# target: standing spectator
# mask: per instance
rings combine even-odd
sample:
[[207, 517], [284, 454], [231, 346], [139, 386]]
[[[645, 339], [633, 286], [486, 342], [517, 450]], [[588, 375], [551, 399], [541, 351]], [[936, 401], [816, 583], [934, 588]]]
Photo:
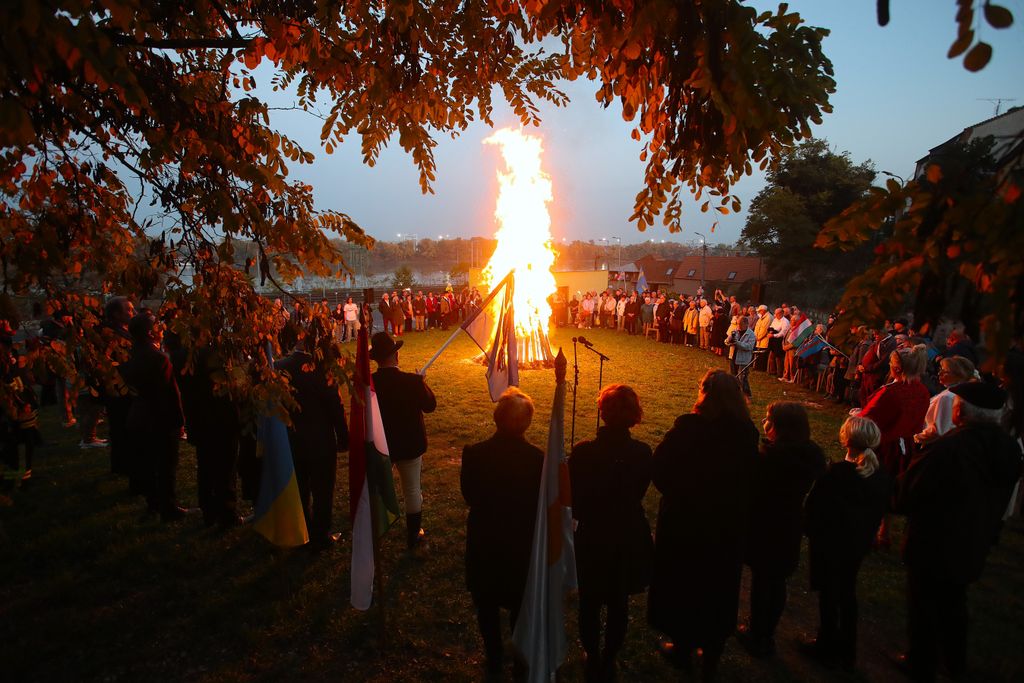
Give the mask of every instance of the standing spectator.
[[391, 318], [391, 327], [395, 336], [403, 336], [406, 318], [405, 311], [405, 302], [398, 292], [393, 292], [391, 298], [391, 303], [389, 311]]
[[1021, 448], [1000, 426], [1007, 397], [1005, 391], [981, 381], [955, 385], [954, 421], [959, 428], [934, 441], [919, 453], [897, 483], [896, 510], [908, 516], [903, 558], [907, 570], [908, 634], [907, 672], [916, 680], [934, 681], [940, 652], [951, 678], [958, 679], [967, 673], [967, 587], [981, 576], [990, 548], [997, 542], [1004, 514], [1021, 470]]
[[874, 343], [870, 345], [864, 353], [857, 368], [860, 374], [861, 380], [859, 395], [861, 405], [866, 405], [871, 396], [884, 384], [890, 370], [889, 363], [891, 353], [896, 350], [896, 338], [890, 333], [884, 329], [874, 331]]
[[587, 292], [581, 304], [581, 318], [578, 327], [581, 329], [591, 329], [595, 306], [595, 302], [590, 292]]
[[484, 645], [488, 675], [501, 675], [503, 648], [500, 625], [500, 608], [510, 611], [511, 630], [514, 630], [528, 573], [544, 453], [526, 441], [525, 432], [531, 422], [534, 409], [532, 400], [517, 388], [511, 386], [501, 396], [494, 410], [495, 433], [487, 440], [464, 448], [460, 476], [461, 492], [469, 508], [466, 536], [466, 581], [473, 600]]
[[[339, 302], [331, 313], [331, 318], [333, 326], [334, 337], [337, 342], [341, 342], [345, 340], [345, 333], [346, 329], [345, 322], [345, 315], [343, 305]], [[326, 299], [324, 303], [326, 307]]]
[[662, 644], [662, 651], [676, 666], [686, 666], [694, 649], [702, 648], [705, 680], [714, 677], [727, 638], [735, 631], [746, 533], [751, 479], [758, 446], [758, 432], [750, 418], [738, 380], [722, 370], [709, 370], [702, 380], [693, 413], [680, 416], [653, 454], [653, 482], [662, 495], [657, 522], [654, 572], [648, 600], [648, 615], [651, 625], [672, 639]]
[[226, 528], [236, 526], [241, 522], [237, 513], [237, 479], [241, 434], [241, 420], [238, 407], [229, 397], [216, 394], [212, 375], [224, 371], [224, 365], [218, 352], [211, 347], [202, 348], [196, 352], [192, 371], [185, 372], [187, 355], [179, 343], [170, 354], [180, 392], [188, 441], [194, 445], [196, 454], [198, 499], [207, 528], [216, 524]]
[[956, 327], [948, 335], [946, 341], [946, 349], [941, 357], [963, 356], [977, 366], [978, 358], [974, 345], [969, 336], [963, 331], [962, 327]]
[[625, 317], [625, 328], [630, 335], [637, 335], [641, 308], [641, 304], [637, 292], [633, 291], [630, 295], [625, 305], [624, 311]]
[[670, 343], [671, 339], [671, 317], [672, 307], [666, 297], [662, 293], [659, 297], [655, 310], [655, 315], [658, 331], [658, 338], [661, 343]]
[[699, 317], [699, 313], [695, 300], [690, 300], [683, 317], [683, 329], [685, 337], [685, 346], [692, 347], [698, 343]]
[[924, 420], [924, 429], [914, 436], [914, 441], [921, 445], [938, 438], [955, 428], [953, 421], [953, 405], [957, 396], [950, 389], [960, 383], [978, 380], [974, 366], [969, 359], [959, 356], [953, 356], [940, 359], [938, 378], [945, 389], [931, 398]]
[[[927, 361], [927, 352], [923, 344], [911, 349], [902, 349], [891, 352], [889, 364], [894, 380], [874, 393], [861, 412], [860, 416], [873, 420], [881, 431], [881, 440], [878, 450], [880, 462], [890, 476], [894, 478], [903, 473], [910, 461], [914, 435], [921, 431], [930, 400], [929, 392], [920, 379]], [[890, 544], [889, 520], [887, 515], [878, 531], [878, 546], [887, 548]]]
[[[127, 420], [132, 401], [123, 380], [123, 367], [119, 367], [119, 374], [114, 376], [113, 380], [104, 382], [103, 391], [103, 402], [106, 409], [110, 450], [111, 470], [114, 474], [127, 476], [131, 474], [134, 455], [130, 439], [127, 434]], [[118, 296], [110, 299], [104, 307], [104, 340], [108, 346], [108, 354], [113, 362], [123, 365], [130, 355], [131, 343], [128, 326], [135, 314], [133, 304], [125, 297]], [[131, 493], [142, 494], [141, 490], [133, 489]]]
[[313, 354], [324, 335], [317, 330], [317, 321], [314, 321], [301, 346], [275, 364], [275, 368], [287, 374], [296, 402], [296, 408], [290, 415], [292, 424], [287, 431], [294, 461], [296, 478], [310, 539], [310, 549], [315, 552], [328, 549], [334, 540], [330, 530], [337, 469], [337, 452], [348, 450], [348, 430], [338, 385], [330, 383], [322, 363], [316, 360]]
[[705, 350], [710, 350], [710, 328], [713, 316], [713, 310], [709, 305], [707, 300], [702, 298], [699, 303], [699, 313], [698, 317], [699, 335], [699, 347]]
[[419, 332], [425, 331], [426, 303], [422, 291], [418, 291], [412, 303], [412, 311], [415, 322], [414, 329]]
[[754, 329], [757, 353], [754, 366], [755, 370], [764, 371], [767, 369], [768, 357], [768, 351], [770, 342], [772, 317], [768, 313], [768, 307], [762, 304], [757, 307], [753, 329]]
[[860, 399], [862, 380], [861, 361], [868, 350], [874, 342], [874, 331], [866, 327], [858, 329], [851, 329], [851, 336], [855, 338], [860, 334], [860, 340], [856, 345], [851, 353], [845, 376], [848, 384], [848, 391], [847, 395], [849, 402], [859, 408], [864, 406]]
[[786, 583], [798, 566], [802, 536], [802, 509], [805, 498], [813, 483], [824, 473], [826, 458], [819, 446], [811, 440], [807, 412], [801, 404], [793, 402], [775, 402], [769, 405], [763, 424], [766, 439], [756, 461], [750, 512], [746, 561], [751, 568], [750, 615], [749, 628], [742, 634], [748, 651], [756, 657], [770, 656], [775, 652], [775, 630], [785, 608], [787, 594]]
[[809, 540], [808, 552], [810, 587], [819, 593], [820, 624], [816, 640], [804, 645], [803, 650], [807, 655], [828, 665], [837, 664], [848, 671], [854, 669], [856, 658], [858, 615], [856, 584], [860, 567], [874, 540], [876, 531], [888, 506], [892, 480], [880, 467], [874, 449], [880, 443], [881, 433], [876, 424], [867, 418], [850, 416], [840, 428], [840, 442], [847, 451], [844, 460], [830, 465], [824, 475], [815, 483], [807, 497], [804, 508], [804, 528]]
[[568, 303], [568, 325], [571, 327], [578, 328], [578, 319], [580, 308], [580, 303], [577, 295], [574, 294]]
[[784, 308], [775, 308], [773, 321], [769, 325], [770, 334], [768, 347], [770, 352], [767, 372], [777, 377], [781, 377], [783, 372], [785, 353], [783, 347], [784, 341], [790, 330], [790, 321], [786, 318]]
[[359, 315], [359, 305], [355, 304], [352, 297], [348, 297], [343, 308], [345, 331], [345, 341], [352, 341], [355, 339], [359, 325], [358, 321]]
[[[27, 367], [22, 367], [15, 351], [9, 325], [3, 320], [3, 330], [0, 334], [0, 379], [6, 387], [7, 399], [0, 408], [0, 430], [3, 465], [17, 478], [19, 472], [23, 487], [31, 478], [35, 447], [42, 443], [38, 428], [38, 413], [40, 401], [35, 392], [33, 377]], [[19, 469], [22, 449], [24, 453], [24, 469]]]
[[[569, 463], [573, 515], [577, 523], [574, 534], [579, 590], [579, 634], [586, 654], [586, 680], [614, 680], [617, 654], [624, 643], [627, 629], [629, 595], [644, 591], [649, 584], [654, 550], [650, 529], [642, 504], [651, 479], [651, 448], [645, 444], [630, 437], [629, 429], [640, 421], [642, 412], [636, 391], [626, 385], [612, 384], [603, 389], [598, 400], [598, 409], [604, 424], [594, 441], [584, 441], [574, 446]], [[603, 654], [600, 648], [602, 605], [607, 611]]]
[[398, 364], [402, 341], [395, 342], [385, 331], [374, 335], [369, 355], [379, 365], [372, 377], [375, 386], [390, 457], [398, 470], [405, 507], [407, 528], [407, 548], [415, 554], [422, 546], [424, 535], [421, 525], [423, 499], [420, 482], [423, 456], [427, 449], [426, 429], [423, 414], [436, 410], [436, 398], [422, 375], [400, 371]]
[[390, 328], [394, 332], [395, 332], [392, 325], [393, 320], [392, 311], [391, 313], [392, 305], [389, 295], [384, 293], [378, 306], [378, 309], [382, 318], [382, 330], [387, 333]]
[[720, 356], [724, 355], [726, 334], [730, 322], [728, 317], [720, 305], [716, 305], [715, 307], [710, 330], [710, 348], [716, 355]]
[[615, 329], [616, 308], [617, 304], [614, 296], [607, 292], [604, 292], [604, 302], [602, 307], [603, 319], [604, 325], [609, 329]]
[[738, 329], [730, 334], [725, 343], [729, 347], [729, 364], [731, 373], [740, 381], [744, 394], [750, 398], [751, 392], [749, 382], [749, 368], [753, 358], [753, 352], [756, 342], [755, 333], [747, 327], [748, 323], [746, 316], [737, 316]]
[[179, 392], [172, 365], [168, 357], [159, 350], [160, 334], [156, 319], [149, 310], [144, 309], [129, 322], [129, 330], [133, 343], [131, 358], [123, 365], [123, 377], [133, 395], [126, 421], [126, 431], [133, 444], [131, 469], [138, 488], [145, 495], [149, 509], [160, 514], [163, 521], [172, 521], [184, 517], [186, 510], [178, 505], [176, 498], [176, 476], [180, 436], [184, 421]]
[[645, 296], [643, 305], [641, 307], [641, 320], [643, 327], [643, 333], [645, 337], [650, 329], [654, 326], [654, 310], [655, 306], [650, 296]]
[[439, 326], [438, 321], [438, 317], [439, 303], [437, 298], [433, 292], [429, 292], [426, 298], [426, 312], [428, 328], [435, 329]]
[[626, 322], [626, 313], [627, 297], [623, 294], [621, 294], [616, 303], [617, 330], [621, 332], [625, 330]]

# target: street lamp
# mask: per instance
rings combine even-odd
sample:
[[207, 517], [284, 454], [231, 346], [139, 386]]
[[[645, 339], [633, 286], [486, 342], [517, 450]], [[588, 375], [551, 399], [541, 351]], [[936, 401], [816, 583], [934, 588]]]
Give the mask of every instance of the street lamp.
[[906, 184], [906, 182], [902, 176], [893, 173], [888, 171], [882, 170], [881, 172], [882, 174], [893, 178], [898, 180], [902, 186]]
[[695, 235], [700, 237], [702, 241], [702, 266], [701, 283], [700, 288], [703, 296], [705, 296], [704, 288], [705, 290], [706, 268], [706, 257], [707, 253], [706, 238], [704, 234], [695, 231]]

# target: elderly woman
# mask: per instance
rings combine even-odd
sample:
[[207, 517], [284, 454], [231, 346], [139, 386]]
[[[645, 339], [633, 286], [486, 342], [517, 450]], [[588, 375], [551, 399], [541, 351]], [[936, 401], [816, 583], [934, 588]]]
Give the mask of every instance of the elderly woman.
[[959, 384], [977, 380], [975, 365], [969, 360], [961, 356], [953, 356], [941, 359], [939, 365], [938, 380], [946, 389], [932, 397], [924, 419], [924, 429], [913, 437], [918, 445], [923, 445], [940, 437], [955, 428], [953, 421], [953, 405], [957, 396], [949, 389]]
[[462, 494], [469, 507], [467, 523], [466, 558], [467, 586], [472, 596], [484, 645], [488, 674], [500, 674], [502, 669], [503, 643], [500, 628], [500, 608], [508, 609], [513, 630], [517, 617], [527, 576], [544, 455], [541, 450], [527, 442], [524, 435], [531, 422], [534, 410], [533, 401], [519, 389], [511, 387], [499, 398], [494, 411], [495, 432], [487, 441], [464, 447], [460, 479]]
[[846, 450], [845, 460], [830, 465], [826, 472], [813, 486], [804, 505], [804, 529], [809, 541], [809, 572], [811, 589], [819, 592], [820, 625], [817, 639], [804, 647], [805, 653], [828, 664], [836, 664], [851, 670], [855, 666], [858, 619], [856, 585], [861, 562], [870, 549], [878, 526], [886, 510], [893, 481], [880, 467], [874, 451], [881, 439], [881, 432], [874, 421], [853, 415], [845, 421], [840, 430], [840, 442]]
[[[574, 535], [579, 587], [579, 625], [581, 641], [586, 655], [586, 677], [588, 681], [614, 678], [616, 657], [624, 642], [627, 628], [629, 594], [644, 592], [649, 583], [654, 544], [642, 503], [651, 479], [651, 450], [649, 446], [630, 437], [630, 430], [643, 416], [637, 393], [630, 386], [615, 384], [603, 388], [597, 406], [604, 424], [593, 441], [585, 441], [576, 445], [569, 460], [573, 515], [577, 522]], [[607, 606], [604, 652], [600, 652], [601, 606]]]
[[[894, 380], [875, 391], [859, 415], [874, 421], [881, 431], [881, 441], [877, 451], [882, 466], [893, 479], [901, 474], [910, 462], [914, 435], [921, 431], [930, 401], [930, 395], [921, 378], [927, 363], [927, 351], [925, 345], [918, 345], [910, 349], [899, 349], [891, 353], [889, 359], [890, 372]], [[880, 547], [890, 547], [889, 519], [884, 518], [879, 529], [877, 542]]]
[[750, 418], [745, 398], [737, 379], [721, 369], [710, 370], [701, 381], [693, 413], [680, 415], [653, 454], [652, 482], [662, 494], [657, 523], [654, 570], [648, 601], [648, 621], [672, 640], [661, 643], [661, 651], [675, 666], [686, 667], [694, 650], [702, 648], [705, 679], [714, 678], [726, 640], [735, 630], [748, 517], [748, 500], [758, 446], [758, 431]]
[[754, 657], [766, 657], [775, 653], [775, 631], [786, 605], [787, 581], [798, 566], [802, 536], [802, 507], [808, 491], [825, 470], [826, 458], [819, 446], [811, 440], [810, 426], [806, 409], [800, 403], [779, 401], [769, 405], [763, 423], [765, 438], [756, 461], [750, 508], [746, 562], [751, 569], [750, 610], [749, 628], [741, 634], [743, 643]]

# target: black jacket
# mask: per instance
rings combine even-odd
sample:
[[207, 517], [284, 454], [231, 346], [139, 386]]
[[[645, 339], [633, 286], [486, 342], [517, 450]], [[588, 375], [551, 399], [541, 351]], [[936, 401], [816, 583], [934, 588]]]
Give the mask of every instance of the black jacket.
[[337, 453], [348, 449], [348, 432], [343, 405], [336, 385], [329, 385], [324, 371], [312, 365], [312, 358], [308, 353], [296, 351], [275, 364], [276, 368], [287, 373], [298, 405], [290, 414], [292, 425], [288, 430], [293, 456], [297, 458], [335, 458]]
[[825, 471], [826, 459], [821, 449], [812, 441], [790, 443], [764, 442], [755, 465], [750, 508], [746, 562], [754, 569], [778, 576], [789, 576], [797, 569], [803, 532], [802, 511], [805, 498], [812, 485]]
[[126, 425], [133, 433], [146, 437], [166, 439], [178, 439], [184, 419], [179, 392], [174, 376], [172, 365], [167, 355], [148, 343], [134, 345], [130, 359], [121, 368], [121, 373], [132, 394]]
[[1013, 488], [1021, 472], [1021, 452], [1017, 442], [997, 424], [974, 424], [956, 429], [930, 444], [914, 458], [906, 472], [898, 478], [894, 503], [897, 511], [907, 515], [908, 521], [903, 551], [904, 563], [912, 569], [927, 572], [949, 582], [968, 583], [979, 579], [989, 550], [996, 542]]
[[627, 428], [616, 429], [602, 426], [595, 441], [585, 441], [576, 445], [568, 462], [572, 495], [572, 514], [578, 523], [574, 535], [578, 577], [581, 590], [595, 590], [603, 593], [622, 594], [641, 592], [649, 585], [653, 559], [653, 538], [643, 505], [643, 501], [651, 480], [651, 449], [646, 444], [631, 438]]
[[436, 398], [421, 375], [405, 372], [393, 367], [381, 367], [372, 376], [377, 396], [391, 460], [395, 462], [414, 459], [425, 453], [427, 448], [426, 430], [423, 414], [436, 410]]
[[758, 432], [750, 419], [708, 418], [698, 414], [687, 414], [679, 417], [653, 455], [653, 482], [662, 495], [656, 528], [654, 573], [648, 600], [648, 617], [652, 626], [674, 637], [698, 643], [724, 640], [735, 628], [747, 526], [750, 489], [758, 446]]
[[476, 599], [496, 602], [508, 608], [518, 608], [527, 577], [544, 456], [541, 450], [519, 437], [512, 437], [496, 433], [490, 439], [464, 448], [460, 478], [462, 495], [469, 507], [466, 544], [466, 570], [467, 586]]
[[857, 473], [855, 464], [844, 460], [830, 465], [808, 494], [804, 507], [804, 528], [809, 540], [809, 573], [811, 589], [821, 589], [829, 576], [855, 570], [871, 548], [883, 516], [888, 508], [893, 481], [882, 467], [865, 479]]

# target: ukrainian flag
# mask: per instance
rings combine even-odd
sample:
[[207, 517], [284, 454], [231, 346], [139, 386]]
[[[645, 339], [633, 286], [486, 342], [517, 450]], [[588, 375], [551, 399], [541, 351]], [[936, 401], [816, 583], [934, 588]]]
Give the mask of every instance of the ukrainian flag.
[[272, 543], [280, 547], [296, 547], [308, 543], [309, 539], [297, 483], [287, 430], [283, 422], [274, 415], [261, 416], [258, 426], [258, 438], [263, 460], [262, 476], [255, 514], [254, 529]]

